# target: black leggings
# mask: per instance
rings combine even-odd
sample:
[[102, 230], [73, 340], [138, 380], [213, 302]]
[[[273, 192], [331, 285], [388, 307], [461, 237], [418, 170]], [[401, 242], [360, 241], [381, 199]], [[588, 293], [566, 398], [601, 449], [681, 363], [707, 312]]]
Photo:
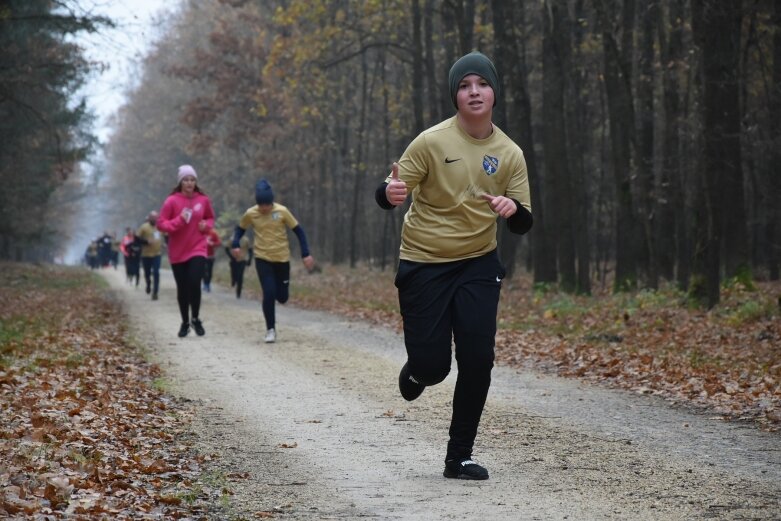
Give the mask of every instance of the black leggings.
[[211, 257], [206, 259], [205, 267], [204, 272], [203, 281], [206, 286], [210, 286], [211, 281], [213, 272], [213, 267], [215, 262], [215, 258]]
[[498, 259], [496, 250], [480, 257], [447, 263], [423, 263], [400, 260], [395, 283], [399, 291], [400, 309], [402, 313], [409, 372], [424, 385], [434, 385], [444, 380], [450, 370], [452, 353], [451, 337], [454, 341], [458, 373], [453, 400], [453, 408], [446, 459], [458, 459], [471, 457], [474, 441], [490, 385], [494, 356], [497, 311], [501, 285], [505, 272]]
[[246, 268], [247, 264], [245, 261], [237, 261], [231, 258], [230, 262], [231, 276], [232, 286], [235, 286], [236, 290], [236, 296], [239, 297], [241, 296], [245, 268]]
[[186, 262], [171, 264], [177, 287], [177, 299], [183, 323], [190, 323], [189, 312], [191, 308], [193, 320], [199, 318], [199, 314], [201, 299], [201, 281], [203, 277], [206, 258], [202, 256], [191, 257]]
[[263, 297], [262, 306], [267, 329], [271, 329], [275, 328], [275, 301], [279, 302], [283, 304], [287, 302], [289, 297], [289, 284], [290, 262], [272, 262], [256, 258], [256, 269], [262, 289]]

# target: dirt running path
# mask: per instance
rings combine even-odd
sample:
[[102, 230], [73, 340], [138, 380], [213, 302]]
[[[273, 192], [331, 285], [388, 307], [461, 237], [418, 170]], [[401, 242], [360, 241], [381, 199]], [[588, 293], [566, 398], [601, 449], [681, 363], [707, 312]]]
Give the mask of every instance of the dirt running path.
[[575, 382], [497, 367], [473, 457], [488, 467], [492, 478], [482, 483], [443, 479], [442, 475], [454, 374], [410, 404], [400, 398], [395, 381], [404, 358], [403, 340], [392, 332], [324, 314], [278, 306], [279, 341], [273, 345], [262, 344], [263, 322], [259, 302], [235, 299], [229, 292], [218, 288], [204, 296], [202, 315], [207, 335], [176, 338], [179, 321], [171, 272], [162, 272], [160, 301], [153, 302], [141, 291], [126, 286], [121, 271], [105, 271], [106, 278], [126, 305], [133, 334], [162, 366], [176, 394], [194, 401], [198, 415], [195, 425], [203, 453], [219, 453], [218, 464], [226, 474], [247, 476], [232, 482], [231, 512], [251, 519], [256, 512], [273, 511], [278, 519], [484, 520], [555, 519], [781, 519], [781, 436], [671, 407], [651, 397], [591, 387]]

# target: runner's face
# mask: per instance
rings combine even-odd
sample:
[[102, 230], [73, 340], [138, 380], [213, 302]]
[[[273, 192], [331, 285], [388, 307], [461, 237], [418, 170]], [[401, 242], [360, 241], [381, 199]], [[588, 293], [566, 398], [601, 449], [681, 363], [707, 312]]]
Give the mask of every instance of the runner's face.
[[471, 74], [466, 76], [460, 81], [457, 92], [456, 99], [459, 113], [471, 116], [478, 116], [491, 115], [492, 110], [495, 98], [493, 89], [485, 79], [475, 74]]
[[182, 178], [181, 184], [182, 192], [186, 195], [192, 195], [194, 191], [196, 184], [196, 177], [188, 175]]
[[259, 204], [257, 205], [260, 211], [260, 213], [266, 215], [270, 213], [274, 205], [270, 204]]

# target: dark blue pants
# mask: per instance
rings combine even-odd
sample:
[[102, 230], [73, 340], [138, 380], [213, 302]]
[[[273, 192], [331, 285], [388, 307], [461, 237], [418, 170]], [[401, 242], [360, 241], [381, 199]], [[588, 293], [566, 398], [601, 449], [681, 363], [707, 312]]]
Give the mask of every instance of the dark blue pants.
[[152, 294], [157, 294], [159, 287], [159, 273], [161, 262], [161, 256], [156, 256], [152, 257], [142, 257], [143, 270], [147, 288], [150, 288], [150, 283], [152, 284], [151, 287]]
[[482, 412], [490, 385], [494, 356], [497, 311], [502, 279], [506, 273], [495, 251], [476, 258], [444, 263], [424, 263], [400, 260], [395, 283], [399, 291], [400, 310], [402, 315], [409, 370], [416, 380], [426, 385], [434, 385], [444, 380], [450, 371], [452, 354], [451, 338], [454, 342], [458, 373], [453, 400], [453, 408], [446, 459], [470, 458]]
[[214, 257], [207, 257], [205, 263], [203, 279], [204, 284], [208, 287], [210, 287], [215, 259]]
[[255, 265], [263, 294], [262, 307], [267, 329], [275, 328], [275, 301], [283, 304], [287, 302], [289, 297], [289, 286], [290, 262], [271, 262], [259, 258], [255, 258]]

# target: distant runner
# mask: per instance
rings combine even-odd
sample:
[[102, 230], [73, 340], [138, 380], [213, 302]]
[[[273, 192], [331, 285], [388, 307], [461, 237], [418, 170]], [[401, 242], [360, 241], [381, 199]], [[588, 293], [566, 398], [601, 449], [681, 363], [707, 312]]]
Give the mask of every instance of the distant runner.
[[255, 189], [256, 205], [247, 210], [236, 227], [232, 244], [235, 258], [239, 257], [240, 241], [247, 229], [251, 227], [254, 232], [253, 250], [256, 269], [263, 293], [262, 307], [266, 325], [266, 334], [264, 339], [266, 343], [274, 343], [277, 337], [275, 319], [275, 302], [286, 303], [289, 297], [290, 252], [286, 229], [290, 228], [298, 237], [303, 263], [307, 270], [311, 270], [315, 264], [315, 260], [310, 254], [304, 230], [286, 206], [274, 202], [274, 195], [270, 184], [265, 179], [257, 182]]
[[225, 251], [229, 258], [231, 279], [231, 287], [235, 287], [236, 298], [240, 300], [242, 291], [245, 268], [251, 264], [252, 257], [252, 253], [249, 248], [249, 240], [246, 235], [241, 237], [238, 252], [232, 248], [232, 236], [228, 237], [225, 242]]
[[141, 250], [141, 261], [143, 268], [146, 285], [146, 293], [151, 295], [151, 300], [158, 300], [159, 280], [159, 273], [161, 262], [163, 243], [163, 235], [156, 227], [158, 216], [158, 212], [154, 211], [150, 211], [147, 217], [147, 221], [140, 226], [136, 232], [136, 235], [143, 246]]
[[126, 233], [123, 237], [120, 244], [120, 250], [123, 254], [126, 271], [127, 282], [136, 286], [139, 284], [141, 245], [132, 228], [127, 228]]

